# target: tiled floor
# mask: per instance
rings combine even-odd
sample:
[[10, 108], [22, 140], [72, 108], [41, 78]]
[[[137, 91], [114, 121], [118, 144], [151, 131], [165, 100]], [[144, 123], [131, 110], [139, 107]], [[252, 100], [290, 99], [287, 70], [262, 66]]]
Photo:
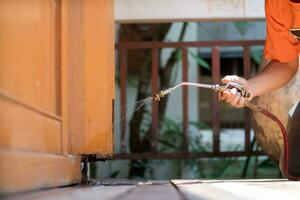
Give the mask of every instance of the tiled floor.
[[8, 200], [36, 200], [40, 199], [47, 200], [77, 200], [81, 199], [96, 200], [149, 200], [165, 200], [169, 199], [176, 200], [257, 200], [293, 200], [300, 199], [300, 182], [292, 182], [285, 180], [269, 180], [261, 179], [259, 180], [181, 180], [159, 181], [136, 182], [134, 181], [123, 181], [117, 180], [103, 181], [99, 182], [93, 186], [76, 186], [53, 189], [27, 193], [18, 194], [5, 197]]

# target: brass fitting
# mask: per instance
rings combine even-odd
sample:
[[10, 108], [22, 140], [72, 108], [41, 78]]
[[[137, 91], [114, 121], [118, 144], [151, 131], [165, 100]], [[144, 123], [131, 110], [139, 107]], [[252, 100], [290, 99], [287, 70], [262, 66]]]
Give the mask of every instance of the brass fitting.
[[159, 102], [161, 99], [162, 98], [171, 93], [171, 92], [172, 91], [170, 87], [169, 89], [160, 91], [156, 93], [153, 95], [153, 99], [157, 102]]
[[161, 95], [161, 92], [158, 92], [153, 95], [153, 99], [157, 102], [159, 102], [162, 97], [163, 97], [165, 96]]

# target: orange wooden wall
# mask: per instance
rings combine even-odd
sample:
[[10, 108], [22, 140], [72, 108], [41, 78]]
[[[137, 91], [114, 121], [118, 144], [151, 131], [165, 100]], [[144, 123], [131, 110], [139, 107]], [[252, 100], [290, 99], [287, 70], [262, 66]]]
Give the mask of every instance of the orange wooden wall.
[[114, 97], [114, 34], [113, 1], [109, 0], [0, 0], [0, 151], [0, 192], [14, 192], [75, 183], [80, 181], [80, 154], [96, 154], [106, 157], [111, 156], [113, 148], [112, 117], [112, 104]]

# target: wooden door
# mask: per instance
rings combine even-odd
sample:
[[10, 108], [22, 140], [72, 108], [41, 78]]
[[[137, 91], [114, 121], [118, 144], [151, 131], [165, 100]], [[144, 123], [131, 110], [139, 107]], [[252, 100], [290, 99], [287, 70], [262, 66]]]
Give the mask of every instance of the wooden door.
[[114, 65], [113, 0], [97, 0], [91, 1], [75, 0], [0, 0], [0, 161], [0, 192], [13, 192], [71, 184], [80, 182], [80, 154], [97, 154], [107, 157], [112, 156], [112, 104], [114, 96]]

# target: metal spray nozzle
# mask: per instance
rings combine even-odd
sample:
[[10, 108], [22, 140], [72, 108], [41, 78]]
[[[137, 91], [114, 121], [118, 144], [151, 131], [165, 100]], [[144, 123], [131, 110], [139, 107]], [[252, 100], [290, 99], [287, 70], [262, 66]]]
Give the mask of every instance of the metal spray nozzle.
[[162, 98], [171, 93], [172, 89], [170, 87], [169, 89], [163, 90], [158, 92], [153, 95], [153, 99], [158, 102], [162, 99], [160, 98]]

